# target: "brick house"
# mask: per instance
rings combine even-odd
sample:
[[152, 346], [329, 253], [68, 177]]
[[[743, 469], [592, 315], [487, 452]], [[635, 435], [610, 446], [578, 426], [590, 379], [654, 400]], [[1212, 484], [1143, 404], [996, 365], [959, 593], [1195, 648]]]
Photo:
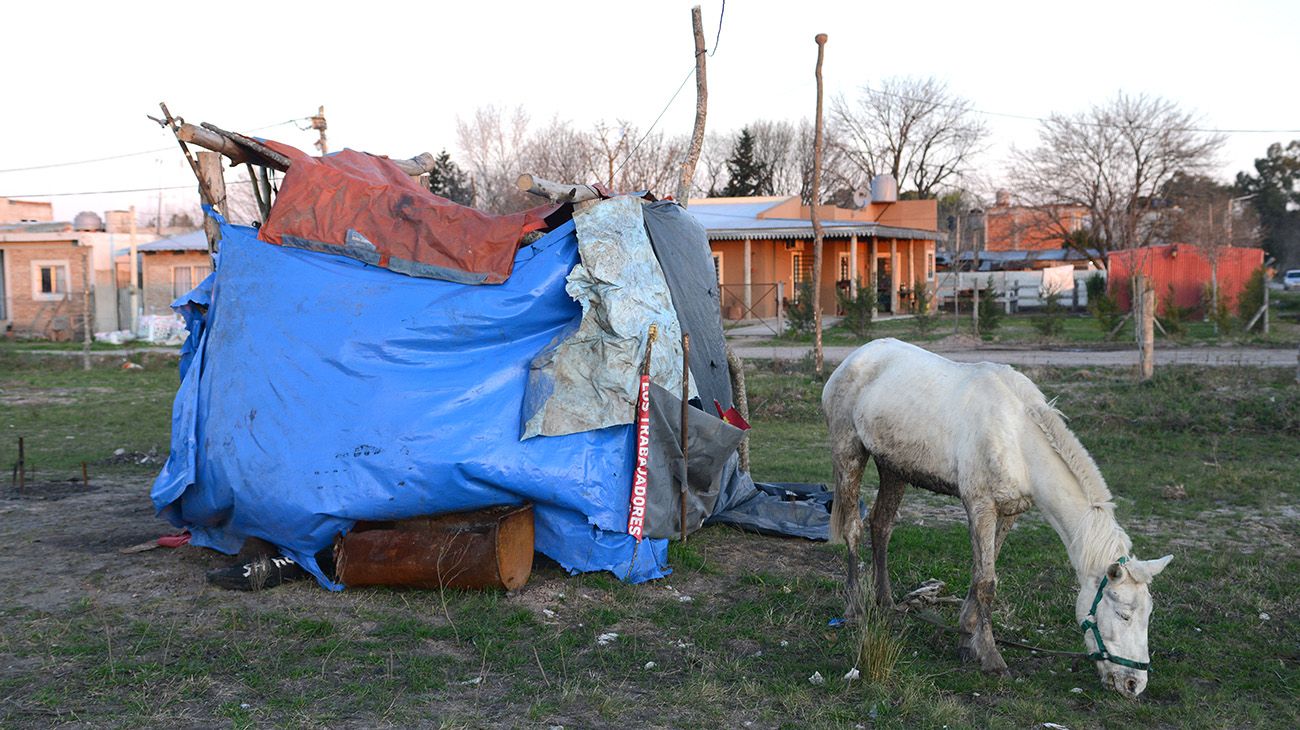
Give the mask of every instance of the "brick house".
[[[209, 254], [207, 239], [203, 229], [165, 238], [136, 246], [140, 256], [140, 268], [143, 285], [143, 314], [147, 316], [172, 315], [170, 304], [177, 298], [189, 292], [212, 271], [212, 261]], [[123, 269], [130, 263], [122, 259], [119, 263], [119, 270]]]
[[[131, 214], [127, 211], [108, 211], [103, 219], [93, 213], [81, 213], [71, 222], [54, 221], [51, 203], [0, 198], [0, 330], [8, 335], [57, 339], [80, 338], [89, 324], [93, 332], [124, 329], [123, 305], [125, 290], [119, 287], [114, 269], [114, 249], [130, 245]], [[139, 232], [134, 239], [146, 243], [157, 236]]]
[[50, 223], [21, 223], [17, 224], [0, 224], [0, 326], [8, 336], [29, 336], [63, 340], [81, 338], [88, 324], [94, 324], [91, 317], [93, 284], [89, 273], [93, 263], [93, 249], [78, 237], [68, 224]]
[[1061, 249], [1064, 245], [1065, 235], [1087, 228], [1090, 218], [1089, 210], [1082, 206], [1064, 204], [1033, 207], [1014, 204], [1008, 191], [997, 191], [994, 204], [986, 209], [987, 235], [984, 249], [988, 251], [1032, 251]]
[[[798, 297], [801, 284], [812, 279], [813, 235], [809, 207], [795, 197], [708, 198], [691, 200], [688, 210], [707, 231], [721, 294], [724, 319], [770, 318], [776, 315], [777, 297], [792, 301]], [[935, 267], [935, 242], [942, 237], [937, 230], [937, 205], [935, 200], [872, 202], [859, 209], [819, 206], [824, 234], [820, 298], [824, 313], [835, 314], [838, 308], [837, 291], [856, 292], [859, 285], [876, 285], [878, 311], [892, 313], [908, 312], [914, 305], [917, 285], [933, 286]]]

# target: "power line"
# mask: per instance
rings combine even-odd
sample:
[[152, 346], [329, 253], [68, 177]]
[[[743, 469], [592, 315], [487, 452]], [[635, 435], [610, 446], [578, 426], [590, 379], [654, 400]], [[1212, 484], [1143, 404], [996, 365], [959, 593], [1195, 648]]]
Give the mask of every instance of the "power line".
[[[197, 186], [197, 181], [185, 185], [165, 186], [157, 186], [127, 189], [74, 192], [41, 193], [37, 194], [5, 195], [0, 197], [14, 199], [82, 196], [162, 191], [193, 189]], [[271, 176], [273, 182], [283, 181], [283, 177], [277, 177]], [[234, 183], [240, 183], [247, 182], [247, 178], [234, 181]]]
[[[53, 163], [16, 168], [0, 169], [0, 174], [7, 173], [31, 171], [89, 164], [159, 153], [176, 150], [174, 147], [165, 147], [90, 159]], [[250, 132], [258, 131], [295, 123], [307, 118], [297, 118], [249, 129]]]
[[[650, 126], [616, 169], [615, 176], [629, 162], [640, 147], [649, 136], [667, 111], [675, 101], [690, 79], [696, 71], [696, 65], [693, 64], [677, 89]], [[725, 14], [725, 0], [723, 0], [719, 19], [719, 23], [715, 39], [715, 45], [709, 53], [710, 58], [715, 53], [719, 44], [723, 18]]]

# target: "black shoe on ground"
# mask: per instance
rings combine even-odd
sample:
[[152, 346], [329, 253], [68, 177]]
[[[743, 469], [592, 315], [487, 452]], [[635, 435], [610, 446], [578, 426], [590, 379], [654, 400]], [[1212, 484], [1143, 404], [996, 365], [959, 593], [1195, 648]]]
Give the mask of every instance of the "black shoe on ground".
[[234, 590], [256, 591], [277, 586], [282, 583], [309, 578], [310, 574], [293, 560], [285, 556], [268, 557], [256, 558], [249, 562], [207, 572], [207, 582], [219, 587]]

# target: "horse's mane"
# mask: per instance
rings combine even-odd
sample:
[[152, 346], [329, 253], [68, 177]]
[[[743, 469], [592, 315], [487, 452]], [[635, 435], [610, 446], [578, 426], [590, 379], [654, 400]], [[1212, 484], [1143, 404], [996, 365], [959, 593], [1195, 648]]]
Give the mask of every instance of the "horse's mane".
[[1091, 507], [1076, 530], [1069, 551], [1077, 571], [1084, 572], [1095, 570], [1099, 564], [1110, 561], [1121, 555], [1128, 555], [1131, 548], [1131, 540], [1113, 518], [1114, 505], [1110, 491], [1096, 463], [1066, 424], [1064, 416], [1029, 379], [1013, 370], [1007, 369], [1012, 376], [1004, 379], [1024, 405], [1026, 414], [1042, 433], [1047, 443], [1074, 477]]

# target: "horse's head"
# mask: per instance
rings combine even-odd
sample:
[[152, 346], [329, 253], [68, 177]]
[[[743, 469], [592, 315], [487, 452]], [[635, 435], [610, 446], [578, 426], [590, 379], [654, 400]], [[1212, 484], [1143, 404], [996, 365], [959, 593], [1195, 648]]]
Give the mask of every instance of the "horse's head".
[[1149, 664], [1148, 631], [1152, 605], [1149, 583], [1172, 559], [1172, 555], [1148, 561], [1122, 558], [1108, 567], [1105, 573], [1082, 587], [1076, 604], [1077, 616], [1084, 634], [1084, 642], [1090, 658], [1096, 661], [1103, 686], [1114, 689], [1131, 698], [1137, 697], [1146, 688]]

